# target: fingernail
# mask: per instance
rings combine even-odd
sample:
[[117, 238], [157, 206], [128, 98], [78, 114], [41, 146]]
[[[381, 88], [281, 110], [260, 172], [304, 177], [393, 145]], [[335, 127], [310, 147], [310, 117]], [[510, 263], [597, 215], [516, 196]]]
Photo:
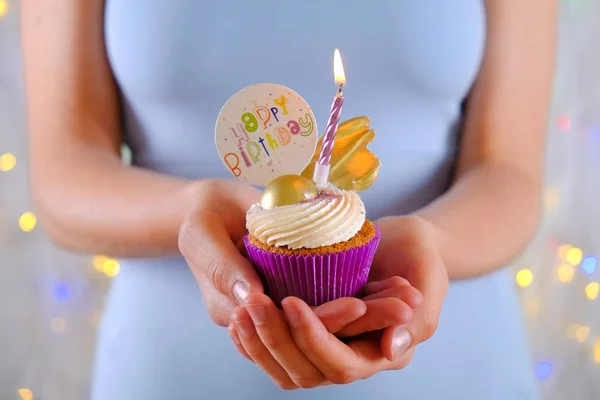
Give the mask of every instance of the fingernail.
[[261, 304], [247, 304], [246, 307], [252, 319], [255, 323], [259, 323], [264, 321], [265, 319], [266, 321], [266, 316], [265, 307]]
[[238, 336], [236, 328], [234, 323], [231, 323], [228, 328], [230, 335], [232, 339], [235, 343], [239, 345], [241, 343]]
[[394, 333], [392, 339], [392, 350], [393, 358], [395, 359], [399, 357], [406, 352], [411, 343], [412, 339], [410, 333], [406, 330], [401, 328], [397, 328]]
[[253, 335], [254, 331], [254, 325], [253, 325], [251, 320], [243, 319], [245, 320], [235, 321], [235, 325], [237, 329], [242, 335], [246, 337], [250, 337]]
[[287, 306], [283, 305], [284, 310], [288, 321], [292, 326], [297, 326], [300, 324], [301, 318], [300, 314], [296, 308], [292, 306]]
[[233, 287], [232, 291], [235, 298], [239, 304], [243, 303], [245, 299], [246, 299], [249, 293], [249, 289], [247, 284], [242, 281], [238, 281]]

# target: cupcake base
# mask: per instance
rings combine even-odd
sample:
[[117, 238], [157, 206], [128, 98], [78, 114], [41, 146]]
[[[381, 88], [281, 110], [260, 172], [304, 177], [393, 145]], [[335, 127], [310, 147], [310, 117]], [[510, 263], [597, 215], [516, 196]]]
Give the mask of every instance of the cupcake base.
[[361, 230], [355, 237], [344, 243], [312, 249], [303, 249], [295, 250], [265, 245], [249, 234], [243, 239], [250, 259], [254, 265], [264, 283], [266, 292], [278, 306], [285, 297], [292, 296], [302, 299], [310, 306], [316, 306], [343, 297], [356, 297], [361, 295], [367, 280], [370, 268], [380, 237], [380, 233], [377, 227], [369, 221], [366, 221]]

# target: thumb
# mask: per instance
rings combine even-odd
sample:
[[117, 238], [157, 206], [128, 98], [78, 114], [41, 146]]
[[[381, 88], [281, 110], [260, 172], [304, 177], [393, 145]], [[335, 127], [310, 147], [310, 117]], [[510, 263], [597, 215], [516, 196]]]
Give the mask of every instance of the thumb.
[[420, 274], [415, 273], [411, 282], [423, 295], [424, 302], [414, 313], [412, 321], [404, 326], [394, 326], [386, 328], [383, 334], [381, 343], [384, 356], [391, 361], [399, 357], [410, 348], [415, 345], [431, 338], [437, 329], [443, 303], [448, 287], [448, 277], [446, 268], [439, 256], [427, 260], [429, 268], [414, 268], [421, 270]]
[[217, 213], [206, 212], [187, 223], [182, 229], [180, 235], [180, 249], [192, 267], [203, 276], [207, 283], [212, 286], [218, 291], [238, 303], [242, 303], [249, 294], [257, 292], [263, 293], [264, 289], [260, 278], [251, 264], [240, 252], [234, 243], [221, 219]]
[[204, 263], [204, 270], [207, 278], [217, 291], [231, 298], [240, 304], [243, 303], [250, 293], [263, 293], [263, 287], [260, 279], [250, 262], [242, 256], [232, 242], [226, 243], [216, 243], [208, 254]]

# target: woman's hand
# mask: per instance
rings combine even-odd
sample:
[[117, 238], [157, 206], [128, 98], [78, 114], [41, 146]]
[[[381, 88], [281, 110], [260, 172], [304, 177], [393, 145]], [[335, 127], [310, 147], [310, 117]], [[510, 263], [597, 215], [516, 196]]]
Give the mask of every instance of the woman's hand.
[[[427, 223], [415, 217], [381, 220], [378, 224], [382, 230], [382, 241], [372, 269], [372, 277], [367, 289], [367, 296], [361, 300], [372, 305], [363, 316], [346, 324], [325, 324], [315, 315], [319, 308], [312, 310], [301, 300], [289, 297], [283, 301], [284, 314], [277, 310], [271, 300], [262, 295], [249, 295], [244, 307], [237, 308], [229, 331], [239, 351], [266, 371], [279, 386], [287, 389], [308, 388], [331, 383], [342, 384], [369, 377], [379, 371], [403, 368], [411, 361], [414, 345], [430, 337], [435, 329], [448, 281], [444, 266], [435, 248], [433, 232]], [[413, 303], [414, 315], [402, 317], [394, 313], [408, 303]], [[352, 336], [367, 332], [371, 333], [349, 341], [345, 344], [332, 334], [338, 332], [337, 336]], [[423, 291], [423, 296], [408, 283], [412, 282]], [[384, 329], [378, 333], [372, 331]]]
[[412, 321], [415, 310], [419, 308], [423, 302], [423, 296], [418, 290], [411, 286], [407, 280], [396, 276], [379, 281], [371, 281], [366, 285], [365, 297], [361, 298], [367, 309], [364, 315], [354, 321], [346, 324], [339, 330], [328, 330], [333, 333], [338, 337], [348, 338], [383, 329], [388, 327], [407, 324]]
[[[229, 327], [229, 332], [236, 347], [243, 356], [259, 365], [280, 387], [288, 389], [307, 388], [338, 382], [336, 377], [328, 378], [305, 356], [295, 343], [285, 316], [267, 296], [251, 294], [244, 303], [234, 311], [233, 320]], [[343, 298], [332, 301], [312, 309], [315, 317], [320, 321], [318, 325], [337, 337], [347, 337], [361, 335], [365, 333], [374, 338], [374, 342], [378, 347], [382, 329], [393, 326], [410, 324], [413, 317], [413, 309], [417, 308], [423, 301], [422, 295], [408, 284], [406, 280], [397, 277], [368, 284], [368, 296], [362, 299]], [[295, 298], [306, 307], [305, 303]]]
[[386, 358], [390, 360], [399, 358], [406, 349], [430, 338], [436, 330], [442, 306], [447, 290], [449, 281], [447, 270], [438, 248], [439, 233], [434, 226], [427, 221], [417, 216], [405, 216], [401, 217], [386, 217], [375, 222], [381, 231], [381, 241], [374, 259], [369, 278], [372, 282], [387, 279], [405, 279], [423, 295], [423, 302], [414, 313], [412, 321], [405, 326], [387, 327], [382, 337], [390, 339], [389, 343], [382, 343], [382, 351]]
[[[333, 305], [338, 302], [355, 301], [366, 305], [362, 300], [346, 298], [327, 303], [315, 309], [311, 309], [307, 304], [298, 298], [288, 297], [282, 301], [284, 312], [276, 308], [272, 300], [262, 294], [250, 294], [243, 306], [236, 308], [229, 330], [232, 339], [240, 353], [263, 369], [279, 387], [289, 390], [300, 388], [311, 388], [332, 384], [344, 384], [369, 377], [382, 370], [399, 369], [407, 365], [412, 354], [412, 348], [402, 357], [389, 362], [383, 355], [381, 349], [381, 342], [390, 347], [392, 331], [369, 338], [351, 340], [346, 345], [332, 333], [354, 324], [356, 329], [372, 331], [377, 327], [368, 327], [369, 323], [381, 324], [381, 320], [365, 318], [367, 310], [364, 306], [364, 316], [358, 319], [354, 316], [348, 316], [344, 322], [339, 315], [339, 308]], [[393, 309], [381, 310], [376, 309], [395, 318]], [[401, 320], [389, 318], [387, 326], [396, 324]], [[362, 320], [362, 327], [354, 323], [351, 319]]]
[[233, 308], [247, 297], [249, 293], [263, 293], [262, 282], [250, 263], [242, 254], [244, 250], [243, 239], [246, 232], [245, 223], [246, 211], [252, 203], [257, 202], [260, 196], [260, 192], [248, 185], [235, 180], [207, 180], [201, 182], [194, 188], [197, 200], [195, 209], [187, 218], [181, 227], [178, 242], [180, 251], [185, 258], [200, 287], [207, 310], [211, 318], [217, 325], [226, 326], [230, 323]]

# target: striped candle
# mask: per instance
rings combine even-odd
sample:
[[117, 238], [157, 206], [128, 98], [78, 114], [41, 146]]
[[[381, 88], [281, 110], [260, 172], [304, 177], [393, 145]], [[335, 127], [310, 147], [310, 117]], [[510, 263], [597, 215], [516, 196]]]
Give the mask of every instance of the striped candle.
[[334, 70], [335, 82], [339, 87], [338, 91], [334, 97], [329, 116], [322, 144], [320, 155], [315, 165], [313, 180], [317, 185], [323, 185], [327, 183], [328, 179], [331, 155], [335, 138], [341, 115], [344, 98], [342, 88], [346, 81], [340, 54], [337, 48], [334, 55]]

